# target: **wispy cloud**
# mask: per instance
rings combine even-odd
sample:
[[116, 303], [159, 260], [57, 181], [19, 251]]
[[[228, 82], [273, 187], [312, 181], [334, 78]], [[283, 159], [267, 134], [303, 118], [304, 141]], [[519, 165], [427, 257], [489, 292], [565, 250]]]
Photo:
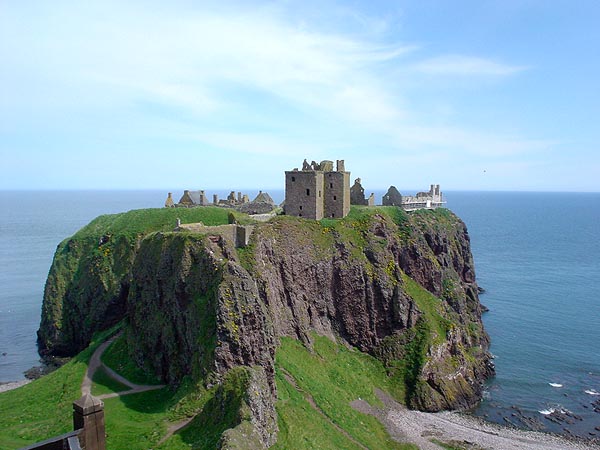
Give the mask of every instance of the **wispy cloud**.
[[532, 139], [524, 137], [481, 131], [455, 126], [413, 125], [411, 126], [401, 126], [394, 130], [394, 134], [399, 143], [415, 148], [446, 149], [447, 154], [459, 153], [473, 157], [482, 157], [497, 158], [517, 155], [522, 153], [539, 152], [558, 144], [552, 140]]
[[528, 69], [528, 67], [511, 65], [484, 58], [454, 54], [450, 55], [443, 55], [430, 58], [415, 64], [414, 68], [420, 72], [432, 75], [480, 76], [502, 76], [513, 75]]
[[[9, 74], [0, 79], [0, 93], [6, 101], [0, 110], [0, 119], [12, 120], [16, 106], [29, 103], [29, 110], [53, 120], [56, 128], [78, 126], [61, 116], [62, 108], [80, 108], [83, 112], [101, 107], [121, 123], [135, 122], [137, 131], [155, 132], [148, 104], [185, 111], [184, 125], [165, 126], [160, 137], [183, 137], [220, 149], [263, 156], [323, 154], [334, 147], [358, 154], [375, 146], [410, 157], [433, 155], [429, 159], [439, 161], [438, 155], [455, 153], [493, 157], [540, 150], [553, 143], [487, 130], [473, 130], [460, 124], [440, 124], [426, 115], [408, 94], [413, 80], [421, 80], [423, 73], [440, 77], [517, 75], [528, 67], [499, 62], [492, 59], [454, 54], [424, 58], [420, 47], [410, 42], [384, 40], [386, 22], [379, 20], [375, 33], [347, 33], [340, 29], [317, 29], [305, 23], [300, 24], [274, 7], [231, 8], [226, 12], [213, 8], [190, 9], [186, 14], [115, 4], [70, 8], [58, 5], [49, 10], [29, 11], [30, 17], [23, 18], [11, 9], [0, 20], [0, 40], [6, 42], [0, 53]], [[23, 78], [35, 89], [14, 89]], [[34, 35], [22, 24], [25, 20], [37, 30]], [[408, 78], [396, 80], [397, 72]]]
[[299, 142], [298, 140], [262, 133], [235, 133], [206, 133], [195, 136], [193, 138], [212, 147], [227, 150], [233, 151], [237, 153], [255, 155], [263, 157], [275, 157], [288, 159], [292, 158], [296, 155], [310, 155], [318, 153], [319, 149], [307, 142]]

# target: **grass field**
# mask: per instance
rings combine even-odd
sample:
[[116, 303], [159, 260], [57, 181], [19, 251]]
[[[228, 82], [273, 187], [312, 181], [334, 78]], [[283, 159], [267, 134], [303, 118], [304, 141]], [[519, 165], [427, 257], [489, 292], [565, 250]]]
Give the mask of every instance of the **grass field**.
[[[280, 431], [278, 441], [273, 449], [310, 449], [361, 448], [357, 442], [368, 448], [379, 449], [416, 449], [415, 446], [398, 443], [392, 440], [380, 422], [371, 416], [360, 413], [350, 406], [350, 402], [360, 398], [374, 405], [382, 406], [374, 393], [375, 386], [390, 393], [394, 390], [382, 364], [373, 357], [337, 344], [324, 337], [314, 335], [314, 347], [312, 352], [307, 349], [298, 341], [284, 337], [276, 355], [279, 398], [276, 406]], [[297, 386], [291, 383], [286, 373], [292, 376]], [[310, 405], [309, 395], [317, 408]]]

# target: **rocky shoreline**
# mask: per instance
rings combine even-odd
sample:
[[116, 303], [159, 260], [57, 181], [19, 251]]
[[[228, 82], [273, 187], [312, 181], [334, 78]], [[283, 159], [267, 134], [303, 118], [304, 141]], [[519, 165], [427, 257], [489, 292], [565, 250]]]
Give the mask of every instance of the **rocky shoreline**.
[[33, 380], [26, 379], [24, 380], [9, 382], [0, 382], [0, 393], [16, 389], [27, 384], [31, 382]]
[[[398, 403], [382, 391], [377, 391], [377, 395], [384, 404], [384, 408], [377, 408], [360, 399], [353, 402], [352, 406], [361, 412], [375, 416], [385, 425], [388, 431], [396, 440], [415, 443], [422, 450], [437, 450], [442, 448], [438, 443], [444, 443], [469, 449], [528, 450], [600, 450], [600, 441], [593, 439], [583, 439], [540, 431], [528, 431], [509, 425], [498, 424], [473, 415], [450, 411], [435, 413], [429, 413], [411, 410]], [[26, 379], [7, 383], [0, 382], [0, 393], [19, 388], [33, 381]]]
[[395, 401], [385, 393], [377, 390], [377, 395], [384, 404], [383, 408], [376, 408], [361, 400], [353, 401], [352, 406], [361, 412], [375, 416], [385, 425], [388, 431], [395, 439], [416, 444], [422, 450], [438, 450], [442, 448], [438, 443], [444, 443], [467, 449], [514, 450], [586, 450], [600, 449], [600, 443], [596, 440], [576, 438], [539, 431], [528, 431], [509, 426], [493, 423], [472, 415], [455, 412], [447, 412], [429, 413], [410, 410]]

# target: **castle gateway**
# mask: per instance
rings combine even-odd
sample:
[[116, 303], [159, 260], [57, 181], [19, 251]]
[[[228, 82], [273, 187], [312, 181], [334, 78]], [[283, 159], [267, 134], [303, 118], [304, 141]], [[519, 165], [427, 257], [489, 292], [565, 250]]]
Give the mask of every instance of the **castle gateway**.
[[332, 161], [322, 161], [319, 165], [314, 161], [310, 164], [304, 159], [302, 170], [285, 171], [286, 181], [284, 214], [318, 220], [324, 217], [333, 218], [343, 218], [350, 212], [350, 172], [345, 171], [344, 160], [338, 160], [335, 171]]

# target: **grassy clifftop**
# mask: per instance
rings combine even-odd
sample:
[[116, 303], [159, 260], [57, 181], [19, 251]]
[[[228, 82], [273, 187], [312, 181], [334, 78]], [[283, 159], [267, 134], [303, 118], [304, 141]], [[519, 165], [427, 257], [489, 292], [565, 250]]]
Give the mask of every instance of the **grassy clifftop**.
[[180, 218], [182, 223], [188, 223], [203, 222], [206, 226], [228, 224], [228, 214], [233, 211], [225, 208], [207, 206], [200, 208], [160, 208], [132, 210], [128, 212], [108, 215], [101, 215], [80, 230], [72, 238], [79, 239], [102, 236], [108, 234], [125, 234], [132, 235], [163, 231], [171, 231], [175, 228], [177, 218]]

